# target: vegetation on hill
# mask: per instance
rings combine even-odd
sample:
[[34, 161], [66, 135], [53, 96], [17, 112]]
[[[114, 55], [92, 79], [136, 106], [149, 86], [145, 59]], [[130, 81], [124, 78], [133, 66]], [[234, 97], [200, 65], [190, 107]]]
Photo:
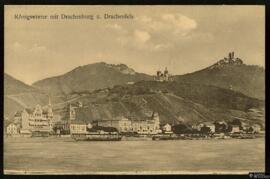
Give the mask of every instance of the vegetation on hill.
[[38, 91], [36, 89], [31, 86], [24, 83], [20, 81], [5, 73], [4, 76], [4, 94], [6, 95], [10, 95], [14, 94], [30, 92], [34, 91]]
[[237, 91], [242, 93], [248, 96], [260, 99], [265, 99], [265, 72], [264, 68], [258, 66], [241, 64], [242, 65], [226, 64], [228, 65], [216, 66], [212, 66], [196, 72], [183, 75], [178, 75], [174, 77], [177, 82], [189, 83], [209, 85], [218, 87], [226, 89], [232, 89], [233, 91]]

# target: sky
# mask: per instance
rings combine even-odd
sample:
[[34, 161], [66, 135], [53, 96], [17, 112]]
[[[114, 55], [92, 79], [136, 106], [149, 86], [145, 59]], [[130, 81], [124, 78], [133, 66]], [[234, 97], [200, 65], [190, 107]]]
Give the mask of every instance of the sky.
[[[212, 6], [175, 6], [78, 6], [20, 6], [11, 5], [5, 6], [4, 37], [4, 71], [15, 78], [29, 84], [42, 79], [63, 74], [77, 67], [102, 61], [115, 64], [124, 63], [138, 72], [154, 75], [157, 70], [163, 70], [166, 66], [172, 75], [190, 73], [209, 66], [228, 55], [230, 51], [235, 51], [235, 56], [241, 58], [245, 64], [264, 66], [265, 58], [265, 12], [264, 6], [232, 6], [226, 5]], [[50, 15], [78, 15], [99, 15], [101, 19], [49, 19]], [[133, 19], [104, 19], [104, 14], [132, 15]], [[15, 15], [47, 15], [48, 19], [36, 19], [28, 20], [24, 18], [16, 19]]]

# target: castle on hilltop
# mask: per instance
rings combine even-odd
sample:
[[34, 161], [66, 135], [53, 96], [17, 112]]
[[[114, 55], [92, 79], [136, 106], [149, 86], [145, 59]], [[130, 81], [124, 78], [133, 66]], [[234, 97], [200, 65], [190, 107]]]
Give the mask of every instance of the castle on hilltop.
[[220, 60], [217, 64], [217, 65], [232, 64], [239, 65], [243, 64], [243, 61], [239, 58], [235, 58], [234, 56], [234, 52], [229, 52], [228, 57], [224, 57], [224, 59]]
[[163, 74], [162, 71], [158, 70], [157, 73], [157, 74], [154, 78], [155, 81], [161, 81], [159, 82], [168, 81], [173, 81], [173, 78], [171, 74], [169, 74], [169, 70], [168, 72], [167, 68], [166, 66]]

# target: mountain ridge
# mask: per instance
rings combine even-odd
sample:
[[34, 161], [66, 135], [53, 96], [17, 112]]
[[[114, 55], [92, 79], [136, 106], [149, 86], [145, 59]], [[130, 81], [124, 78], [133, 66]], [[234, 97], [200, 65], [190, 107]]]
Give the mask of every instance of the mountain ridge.
[[179, 82], [185, 82], [189, 83], [210, 85], [241, 92], [246, 95], [260, 99], [265, 99], [265, 68], [255, 65], [248, 65], [244, 64], [243, 60], [237, 58], [233, 58], [233, 56], [229, 55], [229, 58], [225, 58], [217, 62], [210, 66], [200, 70], [190, 73], [182, 75], [176, 75], [175, 80]]
[[102, 88], [109, 87], [120, 84], [124, 84], [128, 82], [134, 82], [142, 80], [149, 80], [153, 78], [149, 75], [135, 72], [134, 70], [123, 64], [114, 65], [112, 64], [108, 64], [104, 62], [100, 62], [98, 63], [90, 64], [78, 67], [62, 75], [57, 76], [52, 78], [43, 79], [33, 83], [33, 87], [34, 86], [44, 91], [47, 91], [53, 95], [58, 94], [68, 94], [75, 91], [76, 92], [87, 90], [87, 91], [91, 91]]

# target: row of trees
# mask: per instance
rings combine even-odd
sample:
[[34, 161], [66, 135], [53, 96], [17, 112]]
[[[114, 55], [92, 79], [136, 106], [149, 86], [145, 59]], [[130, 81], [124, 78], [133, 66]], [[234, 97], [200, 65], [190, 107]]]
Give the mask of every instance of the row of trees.
[[[172, 126], [172, 131], [177, 134], [208, 134], [212, 131], [211, 130], [209, 127], [205, 126], [202, 127], [200, 131], [191, 127], [190, 125], [182, 123]], [[242, 122], [238, 119], [234, 119], [233, 121], [229, 122], [228, 123], [228, 124], [216, 122], [212, 123], [215, 125], [215, 132], [218, 133], [227, 133], [232, 131], [232, 126], [239, 126], [240, 131], [241, 130], [244, 130], [242, 125]], [[245, 129], [246, 132], [253, 132], [253, 128], [252, 127], [248, 127], [250, 128]]]

